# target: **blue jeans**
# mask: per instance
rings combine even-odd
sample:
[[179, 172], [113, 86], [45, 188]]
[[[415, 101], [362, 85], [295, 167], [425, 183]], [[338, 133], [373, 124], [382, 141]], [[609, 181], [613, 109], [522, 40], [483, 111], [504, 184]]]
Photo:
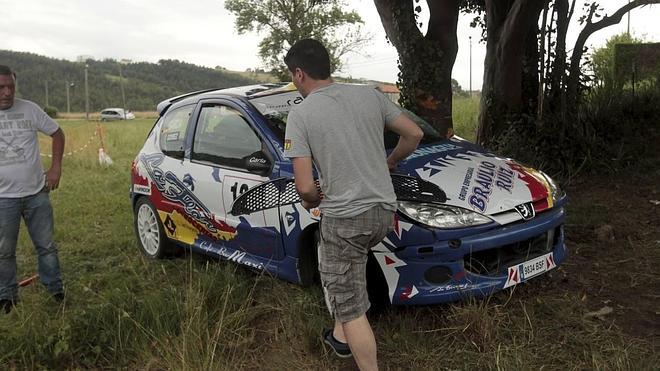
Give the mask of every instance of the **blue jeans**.
[[54, 227], [53, 210], [47, 192], [43, 191], [34, 195], [20, 198], [0, 198], [0, 299], [16, 300], [18, 292], [16, 276], [16, 249], [21, 217], [23, 218], [38, 255], [38, 269], [41, 282], [51, 294], [63, 292], [57, 248], [53, 240], [53, 231]]

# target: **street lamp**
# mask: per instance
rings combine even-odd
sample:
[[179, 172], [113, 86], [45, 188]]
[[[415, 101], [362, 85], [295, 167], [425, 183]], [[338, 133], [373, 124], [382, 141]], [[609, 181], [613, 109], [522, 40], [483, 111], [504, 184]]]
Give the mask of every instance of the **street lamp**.
[[70, 88], [73, 88], [75, 85], [76, 84], [65, 79], [66, 102], [67, 112], [68, 113], [70, 113]]
[[471, 98], [472, 96], [472, 38], [473, 37], [469, 36], [469, 94]]
[[121, 65], [122, 65], [122, 61], [121, 60], [118, 64], [119, 67], [120, 85], [122, 100], [122, 105], [124, 120], [126, 120], [126, 104], [124, 87], [123, 80], [122, 70]]
[[84, 74], [85, 94], [85, 100], [86, 120], [89, 120], [89, 101], [88, 80], [88, 70], [89, 66], [86, 62], [85, 67]]
[[49, 93], [48, 80], [44, 80], [45, 86], [45, 106], [50, 106], [49, 101]]

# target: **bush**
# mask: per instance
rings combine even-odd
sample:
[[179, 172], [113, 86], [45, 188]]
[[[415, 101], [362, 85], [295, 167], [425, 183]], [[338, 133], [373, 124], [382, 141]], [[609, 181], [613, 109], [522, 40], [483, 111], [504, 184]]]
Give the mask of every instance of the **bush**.
[[497, 152], [537, 167], [561, 179], [569, 180], [580, 172], [588, 170], [615, 172], [629, 166], [640, 165], [641, 159], [652, 158], [659, 127], [660, 107], [656, 102], [660, 101], [660, 85], [655, 81], [646, 81], [638, 86], [634, 94], [630, 89], [616, 89], [608, 86], [592, 88], [586, 92], [575, 115], [568, 115], [563, 118], [558, 113], [547, 113], [541, 122], [535, 116], [523, 115], [512, 116], [507, 119], [507, 128], [495, 141], [494, 148]]
[[52, 118], [56, 118], [58, 116], [58, 112], [57, 108], [50, 106], [46, 106], [43, 108], [45, 113], [50, 117]]

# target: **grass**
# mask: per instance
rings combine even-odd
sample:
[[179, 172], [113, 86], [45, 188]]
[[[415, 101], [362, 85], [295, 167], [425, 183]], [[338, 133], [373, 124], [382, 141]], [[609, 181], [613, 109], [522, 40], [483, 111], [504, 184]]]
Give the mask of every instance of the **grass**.
[[478, 114], [480, 101], [478, 96], [474, 96], [470, 97], [454, 97], [452, 110], [453, 116], [453, 121], [455, 134], [468, 140], [474, 142], [476, 138], [476, 131], [478, 124]]
[[[0, 369], [78, 369], [214, 370], [237, 369], [353, 369], [354, 361], [336, 359], [318, 340], [322, 328], [331, 322], [318, 287], [304, 288], [263, 275], [257, 275], [233, 264], [193, 256], [157, 261], [148, 260], [138, 251], [132, 225], [132, 213], [128, 197], [130, 164], [154, 121], [146, 119], [103, 124], [107, 154], [115, 161], [110, 168], [98, 165], [96, 123], [82, 120], [60, 120], [67, 137], [67, 152], [81, 148], [92, 138], [93, 144], [65, 158], [61, 188], [51, 194], [56, 216], [56, 233], [67, 294], [64, 305], [54, 303], [38, 283], [20, 289], [20, 304], [8, 315], [0, 314]], [[415, 308], [397, 308], [369, 315], [378, 340], [380, 362], [384, 369], [653, 369], [660, 363], [656, 344], [648, 338], [631, 335], [610, 322], [583, 318], [582, 314], [593, 309], [578, 291], [564, 289], [565, 278], [571, 274], [561, 267], [528, 284], [484, 300]], [[23, 227], [17, 253], [19, 279], [33, 275], [36, 269], [36, 256]], [[462, 124], [456, 133], [467, 137], [475, 116], [455, 108]], [[48, 139], [43, 137], [42, 152], [48, 152]], [[575, 208], [587, 214], [586, 205]], [[599, 248], [585, 244], [582, 249]], [[468, 108], [474, 101], [462, 103]]]

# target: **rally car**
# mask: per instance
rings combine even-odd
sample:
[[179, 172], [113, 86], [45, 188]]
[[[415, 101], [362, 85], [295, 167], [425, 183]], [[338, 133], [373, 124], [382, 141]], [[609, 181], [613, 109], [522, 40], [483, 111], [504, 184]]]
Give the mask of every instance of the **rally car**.
[[[269, 195], [267, 185], [276, 193], [283, 188], [271, 186], [279, 181], [289, 182], [293, 177], [292, 162], [284, 156], [284, 135], [288, 110], [304, 100], [292, 84], [265, 84], [230, 89], [195, 92], [162, 101], [157, 108], [159, 117], [132, 165], [131, 199], [134, 212], [134, 225], [141, 250], [149, 257], [160, 258], [174, 250], [183, 248], [234, 262], [257, 271], [263, 271], [291, 282], [308, 285], [317, 281], [318, 209], [305, 210], [297, 200], [282, 200], [281, 194]], [[456, 136], [450, 139], [441, 138], [424, 120], [413, 117], [426, 134], [416, 151], [398, 165], [397, 174], [441, 190], [442, 196], [427, 194], [426, 198], [416, 198], [415, 188], [400, 198], [393, 231], [370, 251], [367, 270], [370, 295], [383, 297], [393, 305], [410, 305], [440, 303], [468, 297], [482, 297], [528, 280], [554, 268], [567, 257], [564, 241], [565, 194], [552, 179], [543, 173], [492, 153]], [[253, 208], [242, 211], [235, 206], [248, 195], [263, 195], [248, 203]], [[386, 131], [384, 142], [388, 152], [397, 142], [396, 134]]]

